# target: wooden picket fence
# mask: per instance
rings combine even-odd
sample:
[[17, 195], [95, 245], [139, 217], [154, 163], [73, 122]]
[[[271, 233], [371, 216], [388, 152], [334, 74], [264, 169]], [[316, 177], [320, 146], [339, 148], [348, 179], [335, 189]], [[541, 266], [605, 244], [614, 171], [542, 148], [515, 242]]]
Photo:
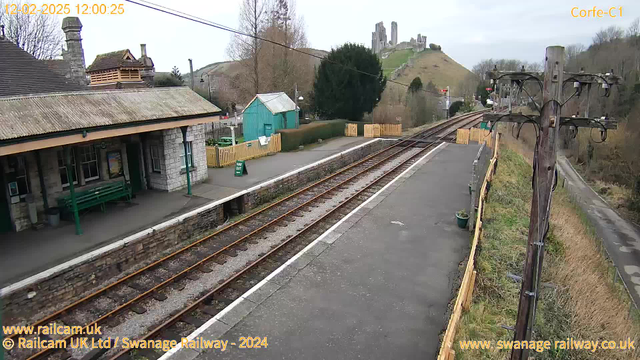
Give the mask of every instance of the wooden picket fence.
[[402, 125], [400, 124], [379, 124], [381, 127], [381, 136], [402, 136]]
[[489, 130], [482, 129], [478, 128], [473, 128], [469, 129], [458, 129], [456, 133], [456, 144], [467, 144], [471, 141], [474, 141], [480, 143], [486, 142], [489, 147], [493, 148], [493, 139]]
[[375, 137], [380, 137], [381, 135], [381, 129], [380, 124], [365, 124], [364, 127], [364, 137], [372, 138]]
[[496, 165], [498, 151], [499, 133], [496, 136], [496, 145], [493, 149], [493, 155], [486, 173], [479, 195], [478, 207], [473, 240], [468, 261], [466, 267], [462, 282], [460, 286], [454, 307], [439, 351], [438, 360], [452, 360], [456, 357], [453, 348], [453, 344], [458, 324], [463, 311], [468, 311], [470, 307], [476, 278], [475, 261], [476, 251], [482, 232], [482, 217], [487, 190], [488, 182], [490, 182]]
[[457, 129], [456, 136], [456, 143], [459, 144], [468, 144], [469, 142], [469, 129]]
[[345, 126], [345, 136], [350, 137], [357, 137], [358, 133], [357, 124], [347, 123]]
[[281, 151], [281, 134], [272, 134], [269, 143], [263, 146], [259, 144], [259, 140], [248, 141], [237, 145], [227, 147], [209, 146], [206, 147], [207, 157], [207, 163], [208, 167], [222, 167], [234, 164], [238, 160], [245, 160], [262, 157], [271, 154], [276, 153]]
[[402, 124], [364, 124], [364, 136], [367, 137], [393, 136], [402, 136]]

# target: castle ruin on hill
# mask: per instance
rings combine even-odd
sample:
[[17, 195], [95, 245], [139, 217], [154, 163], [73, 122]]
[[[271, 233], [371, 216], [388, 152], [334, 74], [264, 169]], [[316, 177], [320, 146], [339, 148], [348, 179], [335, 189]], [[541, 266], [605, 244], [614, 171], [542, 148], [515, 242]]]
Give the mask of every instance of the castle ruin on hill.
[[387, 34], [383, 22], [375, 23], [375, 30], [372, 34], [372, 44], [371, 49], [373, 53], [379, 55], [386, 49], [393, 49], [397, 50], [412, 49], [417, 52], [425, 50], [427, 46], [427, 37], [420, 34], [417, 35], [417, 39], [411, 38], [409, 42], [404, 42], [398, 43], [398, 25], [394, 20], [391, 24], [391, 40], [387, 41]]

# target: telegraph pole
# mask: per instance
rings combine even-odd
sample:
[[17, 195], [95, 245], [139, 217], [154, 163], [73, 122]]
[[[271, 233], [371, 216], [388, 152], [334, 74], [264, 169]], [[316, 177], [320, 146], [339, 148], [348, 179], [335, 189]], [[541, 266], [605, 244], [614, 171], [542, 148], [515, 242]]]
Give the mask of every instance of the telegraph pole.
[[[497, 95], [502, 99], [502, 87], [507, 85], [499, 81], [510, 81], [511, 87], [518, 86], [518, 92], [525, 91], [531, 101], [539, 110], [540, 116], [526, 116], [521, 113], [503, 112], [483, 114], [484, 120], [494, 124], [498, 122], [525, 123], [533, 123], [537, 131], [536, 147], [534, 151], [533, 190], [528, 238], [517, 317], [514, 332], [514, 340], [520, 344], [530, 341], [535, 321], [544, 254], [545, 239], [549, 226], [552, 193], [556, 183], [556, 158], [560, 127], [567, 126], [578, 128], [596, 128], [600, 130], [602, 142], [606, 139], [607, 129], [617, 129], [617, 123], [613, 118], [602, 122], [600, 118], [578, 117], [561, 117], [561, 107], [573, 97], [579, 97], [586, 86], [588, 97], [592, 84], [602, 85], [605, 98], [610, 95], [611, 86], [619, 84], [620, 77], [613, 74], [613, 70], [605, 74], [594, 74], [586, 73], [582, 70], [578, 73], [564, 73], [564, 47], [553, 46], [546, 49], [544, 74], [528, 72], [523, 67], [521, 71], [513, 72], [500, 72], [494, 65], [494, 70], [488, 73], [495, 85], [501, 85]], [[542, 89], [542, 104], [538, 105], [524, 87], [527, 81], [536, 81]], [[511, 360], [519, 360], [528, 359], [529, 349], [518, 349], [514, 347], [511, 354]], [[573, 82], [574, 94], [562, 101], [563, 85]]]
[[194, 77], [193, 70], [192, 59], [188, 59], [189, 63], [190, 71], [191, 89], [194, 90]]
[[[543, 88], [543, 98], [541, 107], [540, 126], [540, 137], [536, 153], [536, 158], [533, 179], [533, 190], [527, 248], [514, 337], [514, 341], [527, 341], [531, 339], [531, 331], [534, 323], [538, 296], [538, 290], [544, 254], [545, 236], [549, 227], [549, 216], [552, 194], [555, 178], [556, 154], [556, 141], [560, 124], [560, 114], [563, 79], [564, 55], [564, 48], [559, 46], [553, 46], [546, 49]], [[528, 358], [528, 349], [514, 349], [511, 354], [511, 360], [519, 360]]]

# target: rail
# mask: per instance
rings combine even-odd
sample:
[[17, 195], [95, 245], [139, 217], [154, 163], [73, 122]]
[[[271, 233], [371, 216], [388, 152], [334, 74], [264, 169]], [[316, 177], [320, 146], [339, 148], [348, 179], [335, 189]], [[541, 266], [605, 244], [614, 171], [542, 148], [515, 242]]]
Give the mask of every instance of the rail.
[[[251, 236], [261, 231], [313, 201], [327, 196], [329, 192], [337, 190], [360, 175], [411, 149], [417, 142], [409, 138], [404, 138], [393, 145], [368, 156], [342, 169], [299, 190], [294, 193], [208, 235], [140, 269], [53, 313], [35, 322], [32, 326], [36, 326], [55, 321], [61, 321], [61, 317], [74, 310], [82, 304], [84, 305], [118, 285], [131, 285], [128, 281], [132, 282], [170, 259], [174, 259], [192, 249], [219, 234], [226, 235], [234, 239], [229, 243], [220, 245], [220, 249], [212, 254], [177, 272], [169, 278], [163, 280], [149, 289], [141, 289], [139, 294], [103, 315], [88, 321], [82, 327], [89, 327], [102, 322], [147, 297], [152, 296], [158, 296], [158, 291], [174, 281], [187, 277], [189, 272], [202, 269], [201, 265], [235, 246], [244, 242]], [[443, 131], [445, 135], [441, 136], [438, 141], [456, 131], [456, 127], [464, 125], [477, 120], [478, 113], [472, 113], [438, 124], [420, 133], [419, 136], [428, 137]], [[286, 206], [286, 202], [292, 199], [298, 199], [302, 196], [303, 204], [294, 207], [274, 219], [266, 212], [273, 209], [277, 213], [280, 206]], [[384, 158], [354, 175], [348, 173], [380, 156]], [[339, 183], [315, 195], [312, 190], [321, 190], [320, 185], [328, 184], [337, 178]], [[43, 349], [35, 354], [29, 355], [29, 359], [40, 358], [49, 353], [53, 349]], [[342, 175], [347, 175], [347, 179], [339, 180]], [[311, 199], [303, 199], [311, 193]], [[19, 335], [10, 335], [9, 339]], [[261, 215], [268, 219], [260, 219]], [[70, 339], [73, 335], [64, 338]]]

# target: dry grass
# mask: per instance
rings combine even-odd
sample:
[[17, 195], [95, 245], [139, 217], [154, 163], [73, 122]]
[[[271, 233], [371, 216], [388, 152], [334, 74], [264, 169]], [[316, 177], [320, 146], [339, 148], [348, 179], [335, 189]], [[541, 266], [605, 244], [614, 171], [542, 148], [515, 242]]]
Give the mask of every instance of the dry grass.
[[457, 89], [458, 84], [464, 81], [466, 76], [471, 73], [470, 71], [458, 63], [443, 52], [439, 51], [425, 50], [418, 55], [413, 66], [407, 68], [400, 77], [395, 80], [408, 84], [416, 77], [419, 76], [423, 84], [427, 84], [430, 80], [438, 89], [446, 88], [447, 85], [451, 86], [451, 96], [461, 96], [459, 89]]
[[[638, 326], [629, 318], [630, 300], [621, 284], [613, 284], [609, 264], [600, 249], [600, 240], [596, 239], [593, 234], [566, 191], [557, 191], [553, 200], [551, 222], [555, 236], [562, 241], [565, 251], [563, 259], [555, 263], [550, 268], [552, 282], [569, 290], [572, 312], [571, 325], [573, 337], [585, 339], [613, 339], [617, 341], [628, 338], [638, 339]], [[640, 359], [639, 353], [610, 351], [606, 353], [609, 359]]]
[[[535, 340], [562, 340], [568, 337], [581, 340], [625, 340], [629, 337], [638, 341], [639, 323], [629, 317], [630, 302], [625, 289], [619, 284], [614, 283], [612, 269], [602, 252], [600, 243], [587, 219], [571, 198], [565, 189], [558, 188], [554, 194], [551, 218], [551, 228], [546, 242], [543, 281], [553, 285], [542, 290], [537, 316]], [[458, 340], [511, 340], [513, 334], [503, 329], [500, 325], [514, 325], [517, 308], [517, 301], [520, 285], [507, 278], [506, 273], [521, 274], [528, 228], [528, 217], [531, 198], [530, 178], [531, 174], [531, 151], [529, 145], [513, 139], [506, 133], [501, 144], [501, 156], [497, 175], [494, 179], [485, 212], [484, 229], [477, 260], [478, 278], [471, 310], [464, 314], [456, 339], [456, 347]], [[595, 352], [570, 350], [566, 351], [551, 351], [530, 354], [537, 359], [640, 359], [639, 352], [602, 350]], [[461, 351], [457, 348], [456, 359], [507, 359], [508, 351], [489, 350]]]

